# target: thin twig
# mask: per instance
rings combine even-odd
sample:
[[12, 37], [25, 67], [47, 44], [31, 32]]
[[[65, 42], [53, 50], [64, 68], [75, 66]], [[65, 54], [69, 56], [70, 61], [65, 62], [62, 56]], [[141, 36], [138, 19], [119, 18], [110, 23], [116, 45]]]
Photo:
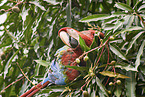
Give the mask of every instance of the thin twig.
[[116, 76], [115, 66], [113, 66], [113, 69]]
[[[108, 77], [107, 82], [106, 80], [105, 87], [109, 81], [110, 77]], [[114, 69], [110, 70], [113, 71], [113, 70]]]
[[108, 57], [107, 64], [104, 70], [102, 71], [105, 71], [110, 63], [109, 62], [109, 47], [107, 43], [107, 47]]
[[5, 26], [4, 27], [4, 28], [8, 35], [10, 35], [15, 41], [19, 41], [12, 35], [11, 34], [8, 30], [7, 30]]
[[109, 47], [107, 43], [107, 47], [108, 57], [107, 64], [109, 64], [109, 57], [110, 59], [109, 52]]
[[108, 42], [110, 38], [110, 36], [108, 39], [104, 44], [92, 49], [86, 52], [84, 52], [80, 57], [79, 55], [79, 59], [80, 59], [85, 55], [93, 51], [106, 45]]
[[108, 43], [108, 42], [110, 38], [110, 36], [107, 41], [105, 42], [107, 43], [105, 43], [100, 47], [103, 47], [100, 55], [98, 59], [96, 64], [94, 65], [93, 70], [94, 70], [98, 63], [101, 57], [106, 44]]
[[81, 88], [80, 90], [83, 91], [83, 87], [91, 80], [92, 80], [93, 77], [91, 77], [91, 79], [86, 82]]
[[94, 70], [98, 63], [99, 62], [104, 50], [105, 46], [103, 46], [101, 53], [98, 59], [96, 64], [94, 65], [93, 70]]
[[[22, 3], [27, 3], [25, 2], [19, 2], [15, 5], [13, 6], [16, 6]], [[12, 10], [13, 7], [7, 10], [4, 11], [6, 12]]]
[[18, 63], [19, 62], [16, 62], [19, 68], [26, 79], [34, 86], [40, 90], [42, 89], [39, 88], [34, 84], [33, 83], [25, 74], [22, 70]]
[[139, 14], [135, 13], [140, 19], [142, 21], [145, 27], [145, 23]]
[[5, 88], [6, 89], [15, 83], [19, 81], [24, 78], [24, 76], [22, 77], [17, 80], [13, 82], [3, 89], [0, 93], [4, 92]]
[[105, 87], [109, 81], [110, 77], [108, 77], [107, 82], [106, 80]]
[[[18, 42], [18, 41], [7, 29], [4, 25], [3, 25], [6, 32], [11, 38], [12, 36], [12, 40], [13, 39]], [[23, 45], [25, 45], [25, 43], [21, 42], [19, 42]]]

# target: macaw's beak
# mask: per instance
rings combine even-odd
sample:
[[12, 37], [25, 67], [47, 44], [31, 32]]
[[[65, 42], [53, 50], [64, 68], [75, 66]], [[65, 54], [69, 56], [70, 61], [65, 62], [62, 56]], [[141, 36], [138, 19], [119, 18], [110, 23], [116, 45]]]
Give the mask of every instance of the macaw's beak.
[[78, 31], [74, 29], [69, 27], [65, 27], [65, 28], [60, 29], [58, 33], [58, 34], [63, 42], [67, 45], [72, 48], [76, 48], [79, 44], [79, 31]]

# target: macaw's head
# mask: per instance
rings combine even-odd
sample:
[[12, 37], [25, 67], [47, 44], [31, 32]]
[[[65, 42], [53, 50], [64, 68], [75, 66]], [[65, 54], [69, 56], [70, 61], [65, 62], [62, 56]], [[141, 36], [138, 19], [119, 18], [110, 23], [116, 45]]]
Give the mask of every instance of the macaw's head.
[[72, 28], [68, 27], [63, 27], [65, 28], [61, 28], [58, 33], [58, 34], [63, 42], [68, 46], [72, 48], [76, 48], [79, 44], [79, 36], [80, 32]]
[[[63, 27], [65, 28], [61, 28], [58, 33], [58, 34], [63, 42], [70, 47], [75, 49], [76, 48], [79, 46], [79, 36], [84, 40], [87, 46], [90, 46], [92, 43], [94, 38], [95, 30], [89, 30], [80, 32], [72, 28], [68, 27]], [[104, 35], [103, 32], [102, 34]]]

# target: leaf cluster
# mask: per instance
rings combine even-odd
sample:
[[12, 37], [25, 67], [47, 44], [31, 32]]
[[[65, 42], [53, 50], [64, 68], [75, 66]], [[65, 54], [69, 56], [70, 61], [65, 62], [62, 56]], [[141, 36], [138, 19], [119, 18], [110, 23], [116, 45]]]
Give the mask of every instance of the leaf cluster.
[[[21, 71], [22, 70], [25, 74], [34, 84], [38, 83], [44, 79], [47, 75], [47, 71], [49, 70], [49, 66], [51, 62], [54, 58], [54, 54], [56, 50], [64, 45], [59, 38], [57, 34], [58, 30], [63, 27], [70, 26], [75, 29], [79, 30], [94, 29], [96, 30], [96, 35], [92, 44], [89, 48], [86, 46], [84, 41], [80, 38], [79, 42], [81, 43], [80, 45], [85, 52], [82, 56], [83, 58], [86, 54], [89, 58], [86, 67], [66, 66], [67, 67], [79, 70], [82, 74], [72, 82], [65, 86], [51, 85], [34, 96], [42, 96], [55, 97], [60, 95], [65, 96], [82, 97], [84, 89], [86, 92], [87, 90], [90, 97], [109, 97], [118, 96], [116, 97], [125, 96], [130, 97], [141, 96], [145, 96], [145, 68], [145, 55], [144, 51], [145, 47], [145, 2], [142, 0], [75, 0], [7, 0], [1, 0], [0, 3], [0, 48], [0, 85], [1, 95], [5, 97], [15, 96], [19, 96], [29, 89], [33, 86], [29, 80], [25, 77]], [[106, 36], [100, 41], [99, 32], [103, 32]], [[13, 8], [19, 8], [20, 11], [14, 12]], [[120, 85], [117, 84], [117, 80], [121, 81]], [[109, 86], [109, 82], [113, 82], [113, 85]], [[115, 64], [111, 64], [111, 61], [115, 61]]]

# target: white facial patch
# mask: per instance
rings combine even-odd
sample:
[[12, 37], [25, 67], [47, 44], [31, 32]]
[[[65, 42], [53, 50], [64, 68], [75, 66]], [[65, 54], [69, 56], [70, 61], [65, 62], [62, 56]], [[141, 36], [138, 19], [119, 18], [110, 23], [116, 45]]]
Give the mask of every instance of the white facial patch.
[[68, 34], [75, 39], [79, 41], [79, 36], [77, 31], [73, 29], [67, 29]]
[[70, 46], [69, 40], [69, 36], [68, 35], [65, 31], [61, 31], [59, 34], [61, 39], [66, 45]]

